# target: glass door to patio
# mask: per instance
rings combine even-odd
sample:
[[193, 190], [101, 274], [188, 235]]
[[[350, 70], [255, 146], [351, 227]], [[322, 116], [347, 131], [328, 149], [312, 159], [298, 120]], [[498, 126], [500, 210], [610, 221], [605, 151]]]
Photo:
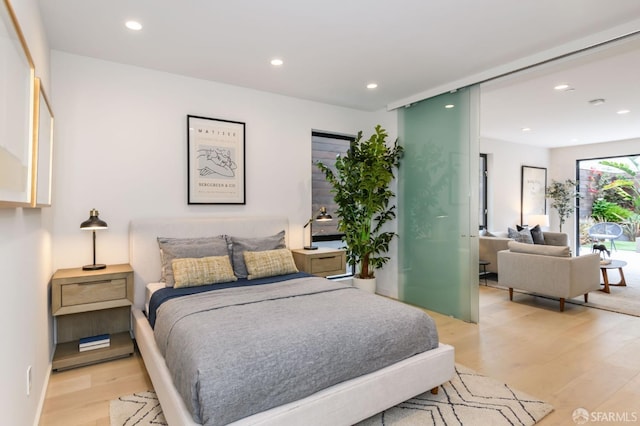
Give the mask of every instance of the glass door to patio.
[[609, 256], [613, 256], [617, 251], [635, 253], [639, 260], [640, 242], [640, 155], [635, 155], [579, 160], [577, 162], [577, 177], [580, 183], [580, 198], [577, 212], [578, 222], [577, 234], [579, 237], [578, 254], [593, 251], [593, 244], [603, 244], [609, 252]]

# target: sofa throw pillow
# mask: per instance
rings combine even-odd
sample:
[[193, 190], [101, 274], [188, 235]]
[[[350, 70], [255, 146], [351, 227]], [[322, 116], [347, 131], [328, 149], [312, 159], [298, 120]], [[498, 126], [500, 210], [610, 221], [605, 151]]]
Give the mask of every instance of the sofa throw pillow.
[[232, 264], [235, 275], [239, 278], [247, 278], [248, 274], [244, 258], [244, 251], [262, 251], [286, 248], [285, 239], [285, 231], [283, 230], [278, 233], [270, 236], [250, 238], [230, 237], [232, 245]]
[[529, 229], [533, 240], [533, 243], [536, 244], [544, 245], [545, 243], [543, 232], [540, 227], [541, 226], [537, 225]]
[[530, 230], [527, 228], [523, 228], [519, 231], [512, 228], [508, 228], [508, 238], [511, 238], [518, 242], [529, 244], [533, 244], [533, 239]]
[[538, 245], [516, 242], [518, 241], [511, 241], [508, 243], [508, 247], [511, 252], [542, 255], [560, 257], [571, 257], [570, 247], [566, 246], [558, 246]]
[[260, 278], [289, 274], [299, 272], [296, 266], [291, 251], [285, 248], [281, 249], [262, 251], [244, 251], [244, 258], [248, 274], [247, 279], [250, 280]]
[[166, 283], [167, 287], [174, 287], [174, 277], [172, 265], [172, 260], [178, 258], [199, 258], [213, 256], [224, 256], [229, 254], [227, 238], [223, 235], [218, 236], [193, 238], [178, 238], [158, 237], [157, 240], [160, 248], [161, 266], [161, 281]]
[[199, 258], [181, 258], [172, 260], [172, 266], [174, 274], [174, 288], [199, 286], [213, 284], [237, 281], [232, 268], [228, 254], [223, 256], [215, 256]]

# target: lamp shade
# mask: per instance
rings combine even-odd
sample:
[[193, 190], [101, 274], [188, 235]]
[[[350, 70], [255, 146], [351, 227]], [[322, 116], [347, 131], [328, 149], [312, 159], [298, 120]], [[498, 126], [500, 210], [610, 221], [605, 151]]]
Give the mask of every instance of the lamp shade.
[[547, 215], [529, 215], [527, 219], [528, 225], [531, 226], [539, 225], [541, 227], [548, 227], [549, 225], [549, 216]]
[[324, 207], [321, 207], [318, 215], [317, 215], [315, 220], [319, 222], [324, 222], [333, 220], [331, 215], [327, 213], [326, 207], [322, 206]]
[[99, 218], [99, 212], [95, 209], [90, 210], [90, 215], [89, 219], [81, 223], [80, 228], [83, 230], [91, 230], [108, 229], [108, 224]]

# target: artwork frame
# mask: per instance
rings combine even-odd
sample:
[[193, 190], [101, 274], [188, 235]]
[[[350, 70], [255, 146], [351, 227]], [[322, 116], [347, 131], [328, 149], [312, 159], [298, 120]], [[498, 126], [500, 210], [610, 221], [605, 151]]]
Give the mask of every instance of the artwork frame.
[[6, 89], [6, 93], [0, 100], [0, 109], [7, 113], [0, 116], [0, 207], [32, 207], [35, 154], [33, 138], [35, 67], [25, 39], [9, 0], [2, 0], [0, 7], [0, 30], [8, 35], [8, 42], [0, 45], [0, 56], [7, 61], [0, 76], [0, 85]]
[[520, 225], [526, 225], [525, 219], [531, 215], [546, 215], [546, 196], [547, 174], [547, 169], [543, 167], [525, 166], [523, 165], [521, 169], [521, 210]]
[[34, 115], [34, 123], [33, 132], [35, 157], [34, 172], [34, 180], [32, 202], [32, 207], [47, 207], [52, 205], [52, 181], [53, 161], [54, 127], [54, 115], [49, 101], [40, 79], [36, 77], [35, 82]]
[[188, 178], [187, 187], [188, 193], [187, 200], [188, 204], [246, 204], [245, 153], [246, 124], [242, 122], [197, 116], [193, 115], [187, 115], [187, 160]]

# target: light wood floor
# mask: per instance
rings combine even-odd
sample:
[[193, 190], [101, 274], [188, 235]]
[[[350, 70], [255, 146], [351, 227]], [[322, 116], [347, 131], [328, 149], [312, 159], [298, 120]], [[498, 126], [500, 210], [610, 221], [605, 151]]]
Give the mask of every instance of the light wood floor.
[[[515, 388], [551, 403], [556, 409], [541, 422], [541, 426], [574, 424], [570, 416], [576, 408], [583, 407], [590, 411], [622, 413], [635, 414], [640, 418], [640, 318], [568, 304], [562, 314], [558, 310], [558, 302], [515, 293], [514, 302], [509, 302], [507, 291], [488, 287], [480, 286], [480, 325], [470, 324], [431, 312], [437, 323], [441, 341], [453, 345], [456, 350], [456, 362], [503, 381]], [[109, 401], [119, 396], [152, 388], [140, 355], [128, 358], [52, 374], [48, 388], [40, 425], [45, 426], [109, 425]]]

